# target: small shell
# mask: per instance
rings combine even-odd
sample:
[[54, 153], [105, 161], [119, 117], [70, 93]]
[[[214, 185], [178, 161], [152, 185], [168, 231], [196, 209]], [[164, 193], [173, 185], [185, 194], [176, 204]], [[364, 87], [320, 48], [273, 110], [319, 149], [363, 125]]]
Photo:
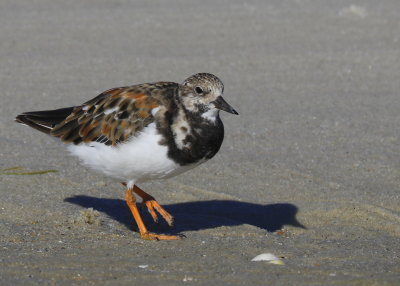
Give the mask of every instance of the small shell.
[[267, 261], [268, 263], [280, 265], [284, 265], [284, 262], [280, 259], [274, 255], [270, 253], [265, 253], [258, 255], [251, 260], [252, 261]]

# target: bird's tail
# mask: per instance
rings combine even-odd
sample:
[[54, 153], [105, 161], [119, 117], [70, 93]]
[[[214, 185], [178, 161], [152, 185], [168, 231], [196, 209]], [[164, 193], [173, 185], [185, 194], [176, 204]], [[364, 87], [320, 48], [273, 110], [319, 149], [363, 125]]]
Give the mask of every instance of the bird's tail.
[[29, 126], [44, 133], [49, 134], [53, 127], [62, 121], [72, 113], [74, 107], [70, 107], [68, 108], [64, 108], [53, 110], [41, 111], [25, 112], [21, 114], [16, 117], [15, 121]]

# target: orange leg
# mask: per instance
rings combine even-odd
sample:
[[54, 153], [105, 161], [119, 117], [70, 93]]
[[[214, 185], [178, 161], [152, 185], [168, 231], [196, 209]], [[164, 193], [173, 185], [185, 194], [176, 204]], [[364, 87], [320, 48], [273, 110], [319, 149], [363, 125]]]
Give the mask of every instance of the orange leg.
[[135, 185], [134, 184], [133, 191], [133, 192], [140, 196], [143, 200], [142, 203], [142, 207], [146, 206], [154, 221], [158, 223], [158, 217], [156, 211], [163, 217], [168, 224], [169, 226], [173, 226], [174, 222], [174, 218], [160, 205], [159, 204], [154, 198]]
[[127, 189], [125, 196], [126, 201], [137, 224], [139, 229], [140, 234], [143, 239], [150, 240], [174, 240], [182, 238], [180, 237], [182, 236], [168, 235], [163, 235], [151, 233], [148, 231], [141, 217], [138, 209], [136, 205], [136, 200], [133, 193], [134, 192], [134, 188], [132, 189]]

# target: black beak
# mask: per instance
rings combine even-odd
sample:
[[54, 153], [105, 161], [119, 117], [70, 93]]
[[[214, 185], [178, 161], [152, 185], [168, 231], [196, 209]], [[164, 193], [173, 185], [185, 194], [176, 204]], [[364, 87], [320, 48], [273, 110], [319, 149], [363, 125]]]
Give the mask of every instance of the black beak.
[[239, 115], [237, 111], [236, 111], [224, 100], [222, 96], [218, 96], [216, 100], [212, 102], [215, 106], [216, 108], [227, 112], [230, 113], [237, 115]]

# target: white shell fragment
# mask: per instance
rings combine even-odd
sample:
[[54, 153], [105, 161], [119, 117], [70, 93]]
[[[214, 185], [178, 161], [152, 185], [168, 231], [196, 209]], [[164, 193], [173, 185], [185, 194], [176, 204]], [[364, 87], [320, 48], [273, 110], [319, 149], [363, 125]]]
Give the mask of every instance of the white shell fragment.
[[193, 278], [189, 276], [186, 276], [186, 274], [182, 281], [184, 282], [193, 281]]
[[270, 253], [262, 253], [264, 254], [260, 254], [253, 258], [251, 261], [267, 261], [268, 263], [280, 265], [284, 265], [284, 262], [280, 259], [274, 255]]

